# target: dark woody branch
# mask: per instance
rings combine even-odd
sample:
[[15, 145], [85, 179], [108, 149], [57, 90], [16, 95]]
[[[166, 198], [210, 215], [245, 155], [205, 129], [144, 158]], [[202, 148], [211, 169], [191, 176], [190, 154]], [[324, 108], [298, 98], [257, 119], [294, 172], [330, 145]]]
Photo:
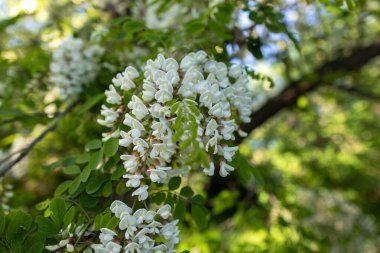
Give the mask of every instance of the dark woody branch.
[[[319, 87], [327, 84], [331, 84], [331, 78], [338, 76], [350, 71], [358, 70], [374, 58], [380, 55], [380, 38], [369, 45], [354, 49], [349, 55], [337, 58], [327, 62], [310, 74], [290, 83], [283, 91], [276, 96], [270, 99], [259, 109], [251, 114], [252, 121], [248, 123], [241, 125], [241, 129], [247, 133], [251, 133], [256, 129], [275, 116], [279, 112], [285, 109], [290, 108], [295, 105], [298, 99], [302, 96], [306, 95], [315, 90]], [[246, 195], [251, 195], [253, 194], [243, 187], [239, 186], [233, 176], [225, 178], [215, 176], [211, 178], [210, 183], [206, 186], [209, 200], [212, 199], [219, 194], [222, 190], [230, 188], [239, 189], [241, 201], [246, 200]], [[245, 139], [239, 136], [236, 136], [236, 143], [239, 144]], [[354, 88], [350, 88], [350, 92], [354, 92]], [[234, 210], [225, 210], [230, 213]], [[208, 207], [212, 207], [211, 202]]]

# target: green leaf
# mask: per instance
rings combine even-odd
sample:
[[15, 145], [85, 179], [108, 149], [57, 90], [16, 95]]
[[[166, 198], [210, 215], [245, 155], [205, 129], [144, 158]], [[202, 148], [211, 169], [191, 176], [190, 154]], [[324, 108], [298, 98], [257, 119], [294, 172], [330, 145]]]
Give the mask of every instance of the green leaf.
[[112, 139], [107, 140], [104, 145], [104, 154], [108, 157], [112, 157], [117, 152], [119, 145], [119, 140], [115, 138], [110, 138]]
[[83, 170], [81, 174], [78, 176], [80, 177], [82, 182], [86, 182], [88, 179], [88, 178], [91, 173], [92, 169], [88, 164]]
[[46, 166], [43, 166], [43, 169], [47, 171], [50, 171], [55, 169], [61, 166], [62, 166], [62, 161], [60, 160], [58, 161], [57, 161], [53, 163]]
[[3, 233], [5, 228], [5, 216], [2, 208], [0, 205], [0, 237]]
[[198, 204], [200, 205], [204, 205], [205, 201], [206, 201], [204, 197], [198, 194], [196, 195], [192, 198], [192, 203]]
[[90, 109], [98, 103], [104, 98], [104, 94], [102, 93], [103, 94], [98, 94], [98, 95], [93, 97], [86, 101], [80, 109], [79, 108], [78, 114], [82, 114]]
[[354, 0], [347, 0], [345, 1], [347, 5], [347, 6], [350, 11], [355, 10], [355, 5], [356, 7], [355, 2]]
[[191, 21], [186, 24], [185, 23], [185, 28], [186, 32], [192, 35], [202, 33], [205, 29], [206, 28], [204, 23], [202, 19], [196, 19]]
[[156, 204], [160, 204], [164, 202], [166, 196], [165, 193], [161, 192], [159, 192], [153, 195], [153, 200]]
[[103, 215], [104, 214], [100, 213], [96, 215], [94, 221], [94, 229], [96, 230], [100, 230], [102, 228], [101, 225], [101, 220]]
[[96, 149], [100, 149], [102, 145], [102, 142], [100, 140], [96, 139], [95, 139], [93, 140], [92, 140], [85, 145], [85, 150], [87, 151]]
[[126, 172], [124, 167], [123, 166], [119, 166], [113, 173], [111, 176], [111, 180], [117, 180], [121, 178], [125, 173]]
[[169, 191], [170, 190], [174, 190], [178, 189], [181, 183], [181, 178], [179, 177], [175, 177], [171, 178], [168, 184]]
[[104, 186], [102, 190], [102, 196], [105, 197], [109, 197], [112, 193], [112, 182], [110, 181], [108, 181]]
[[103, 149], [100, 149], [100, 150], [93, 153], [92, 154], [90, 159], [89, 162], [88, 166], [90, 166], [91, 170], [96, 169], [96, 168], [101, 161], [103, 157]]
[[192, 142], [192, 140], [191, 139], [187, 139], [183, 141], [180, 143], [180, 150], [185, 150]]
[[144, 29], [145, 27], [144, 23], [143, 23], [139, 21], [132, 20], [130, 21], [124, 22], [123, 26], [122, 24], [122, 29], [126, 31], [128, 33], [132, 34], [140, 31]]
[[43, 169], [47, 171], [50, 171], [62, 166], [68, 166], [74, 164], [75, 160], [75, 158], [73, 157], [68, 157], [61, 160], [55, 162], [47, 166], [43, 166]]
[[65, 201], [61, 198], [57, 198], [59, 197], [55, 198], [50, 202], [50, 203], [49, 207], [51, 211], [52, 214], [51, 215], [52, 219], [59, 225], [60, 225], [64, 222], [63, 221], [66, 211], [66, 206]]
[[180, 106], [182, 106], [181, 102], [177, 101], [179, 102], [175, 102], [170, 108], [171, 115], [172, 114], [178, 113], [176, 112], [179, 110]]
[[21, 242], [29, 230], [32, 224], [32, 216], [22, 211], [15, 211], [8, 214], [7, 220], [9, 218], [9, 222], [7, 228], [6, 235], [6, 239], [10, 242], [17, 244]]
[[247, 42], [247, 45], [248, 49], [252, 54], [254, 56], [258, 59], [262, 59], [263, 57], [263, 55], [261, 51], [262, 42], [258, 37], [257, 39], [249, 38]]
[[88, 182], [85, 189], [88, 194], [92, 194], [99, 190], [102, 185], [106, 179], [107, 178], [97, 177], [92, 177]]
[[69, 189], [69, 194], [72, 195], [77, 191], [80, 185], [81, 181], [81, 177], [79, 176], [77, 176], [71, 183]]
[[80, 173], [80, 167], [76, 165], [72, 165], [67, 167], [63, 170], [64, 173], [69, 175], [76, 174]]
[[173, 215], [174, 219], [178, 219], [180, 222], [184, 219], [186, 211], [185, 201], [181, 198], [180, 198], [177, 203], [174, 210]]
[[183, 134], [184, 133], [184, 129], [183, 128], [179, 128], [172, 137], [173, 142], [177, 142]]
[[192, 187], [186, 186], [182, 188], [180, 192], [180, 195], [186, 197], [191, 197], [194, 193], [192, 189], [190, 188]]
[[59, 233], [59, 229], [60, 229], [58, 225], [50, 219], [42, 216], [37, 216], [35, 220], [37, 224], [39, 230], [38, 231], [43, 233], [46, 237], [50, 238], [54, 237]]
[[37, 232], [28, 236], [25, 241], [23, 246], [24, 250], [23, 252], [28, 253], [39, 253], [43, 252], [45, 241], [45, 234], [41, 232]]
[[169, 206], [174, 207], [174, 203], [176, 199], [176, 195], [168, 193], [166, 196], [166, 198], [165, 203], [171, 205]]
[[63, 182], [56, 188], [54, 195], [56, 196], [60, 196], [61, 195], [69, 188], [73, 181], [72, 180], [68, 180]]
[[218, 9], [218, 11], [214, 14], [216, 19], [221, 23], [223, 24], [227, 24], [230, 23], [231, 15], [232, 11], [234, 10], [234, 6], [231, 6], [231, 4], [222, 4]]
[[109, 222], [111, 219], [111, 214], [108, 212], [105, 213], [105, 214], [101, 216], [100, 223], [99, 221], [100, 228], [105, 227], [106, 227], [106, 226]]
[[117, 217], [113, 216], [109, 221], [105, 227], [109, 229], [111, 229], [111, 230], [116, 228], [120, 221]]
[[74, 220], [76, 213], [77, 213], [76, 208], [75, 206], [71, 206], [67, 212], [66, 212], [63, 223], [63, 227], [65, 228]]
[[126, 185], [125, 183], [120, 181], [116, 187], [116, 193], [119, 195], [124, 194], [126, 190], [127, 190]]
[[49, 207], [49, 206], [51, 200], [49, 199], [47, 199], [41, 202], [36, 205], [36, 209], [40, 211], [44, 210]]
[[85, 193], [82, 193], [80, 196], [80, 203], [84, 208], [89, 209], [90, 209], [96, 206], [99, 200], [97, 197], [93, 197]]
[[83, 164], [89, 161], [90, 157], [90, 154], [86, 153], [83, 154], [76, 157], [75, 162], [78, 164]]
[[205, 228], [207, 225], [207, 209], [203, 206], [197, 204], [193, 204], [191, 207], [191, 209], [192, 217], [198, 227], [201, 229]]
[[116, 156], [115, 158], [115, 156], [108, 159], [108, 161], [104, 164], [103, 169], [105, 171], [109, 171], [113, 168], [114, 168], [116, 164], [120, 161], [120, 156]]

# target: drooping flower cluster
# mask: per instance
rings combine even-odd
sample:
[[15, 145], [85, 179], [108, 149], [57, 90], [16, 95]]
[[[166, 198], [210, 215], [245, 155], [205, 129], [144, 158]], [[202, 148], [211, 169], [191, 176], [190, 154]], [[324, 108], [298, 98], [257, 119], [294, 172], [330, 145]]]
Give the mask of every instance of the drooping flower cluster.
[[166, 58], [159, 54], [156, 60], [148, 60], [142, 76], [134, 67], [128, 67], [121, 73], [117, 74], [106, 92], [106, 100], [109, 105], [103, 105], [101, 112], [104, 118], [97, 120], [99, 124], [112, 128], [112, 131], [103, 134], [104, 141], [110, 138], [120, 138], [119, 144], [126, 152], [121, 156], [126, 170], [127, 187], [138, 188], [131, 194], [141, 200], [145, 200], [148, 196], [148, 187], [143, 180], [148, 180], [158, 183], [167, 183], [171, 177], [186, 174], [190, 169], [202, 166], [205, 174], [212, 176], [215, 172], [215, 164], [219, 164], [219, 173], [223, 178], [235, 169], [229, 164], [238, 148], [229, 146], [227, 142], [233, 140], [238, 129], [238, 123], [249, 121], [252, 108], [250, 101], [251, 97], [247, 89], [248, 77], [244, 70], [239, 64], [229, 68], [223, 63], [210, 59], [204, 51], [186, 55], [179, 64], [174, 58]]
[[354, 204], [345, 199], [343, 195], [338, 192], [334, 191], [321, 190], [317, 191], [306, 188], [302, 188], [296, 192], [296, 202], [303, 208], [302, 215], [307, 215], [304, 217], [297, 213], [297, 222], [301, 228], [313, 234], [315, 238], [320, 238], [331, 244], [332, 248], [337, 252], [378, 252], [379, 245], [379, 241], [375, 239], [378, 235], [376, 225], [372, 219], [364, 213]]
[[70, 97], [74, 97], [82, 91], [84, 85], [94, 80], [99, 69], [99, 59], [104, 51], [102, 47], [95, 45], [86, 46], [82, 39], [69, 37], [61, 43], [59, 47], [53, 52], [52, 61], [50, 65], [50, 73], [49, 80], [59, 91], [60, 99], [64, 100]]
[[[99, 237], [101, 244], [94, 244], [92, 247], [96, 253], [117, 253], [121, 252], [128, 253], [142, 252], [149, 253], [155, 253], [166, 252], [168, 253], [175, 252], [175, 248], [179, 241], [179, 231], [177, 226], [178, 220], [176, 220], [169, 222], [168, 219], [171, 215], [171, 209], [170, 205], [164, 205], [156, 211], [148, 210], [142, 208], [135, 211], [124, 203], [117, 200], [111, 204], [111, 211], [120, 220], [118, 228], [119, 228], [118, 234], [114, 231], [106, 228], [102, 228]], [[118, 239], [122, 237], [124, 238], [122, 240]]]
[[9, 201], [14, 195], [13, 190], [12, 192], [13, 187], [11, 184], [4, 182], [3, 178], [0, 178], [0, 204], [3, 210], [3, 211], [8, 212], [10, 211]]

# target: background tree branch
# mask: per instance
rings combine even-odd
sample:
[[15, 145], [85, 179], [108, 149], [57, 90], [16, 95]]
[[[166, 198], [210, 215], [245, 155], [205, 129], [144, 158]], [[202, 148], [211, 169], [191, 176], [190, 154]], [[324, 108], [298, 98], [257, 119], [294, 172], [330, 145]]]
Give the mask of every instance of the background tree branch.
[[[354, 49], [350, 55], [337, 58], [324, 64], [310, 74], [290, 83], [281, 93], [274, 97], [269, 99], [260, 109], [254, 112], [251, 116], [252, 121], [248, 123], [241, 125], [241, 129], [249, 134], [255, 129], [263, 124], [283, 109], [288, 108], [294, 105], [298, 98], [314, 90], [325, 83], [330, 83], [329, 79], [330, 75], [335, 74], [338, 72], [344, 72], [358, 70], [368, 62], [380, 54], [380, 38], [373, 43], [364, 47]], [[236, 136], [236, 142], [240, 143], [244, 140], [240, 136]]]
[[[290, 83], [283, 91], [276, 96], [270, 99], [258, 110], [252, 113], [251, 117], [252, 121], [248, 123], [241, 125], [241, 129], [246, 132], [250, 133], [273, 117], [279, 112], [296, 104], [298, 98], [307, 94], [326, 83], [331, 83], [331, 76], [335, 74], [341, 74], [350, 71], [358, 70], [374, 58], [380, 55], [380, 38], [369, 45], [352, 50], [351, 54], [337, 58], [327, 62], [310, 74]], [[247, 202], [246, 195], [254, 196], [252, 200], [254, 201], [256, 195], [249, 191], [245, 188], [238, 185], [233, 177], [223, 178], [216, 176], [210, 178], [210, 183], [206, 188], [209, 200], [214, 198], [223, 190], [232, 187], [239, 190], [240, 194], [239, 200]], [[218, 216], [227, 217], [236, 210], [227, 209], [226, 211]], [[236, 138], [236, 143], [239, 144], [245, 139], [237, 135]], [[211, 203], [207, 203], [211, 207]], [[236, 206], [231, 208], [237, 208]]]
[[4, 176], [6, 172], [7, 172], [15, 165], [19, 162], [32, 150], [35, 145], [39, 142], [50, 132], [56, 129], [57, 126], [59, 122], [59, 119], [66, 115], [69, 112], [78, 104], [78, 101], [74, 101], [76, 102], [71, 103], [64, 111], [57, 113], [53, 122], [38, 136], [29, 144], [24, 148], [19, 151], [17, 156], [13, 159], [6, 161], [2, 164], [0, 166], [0, 177]]

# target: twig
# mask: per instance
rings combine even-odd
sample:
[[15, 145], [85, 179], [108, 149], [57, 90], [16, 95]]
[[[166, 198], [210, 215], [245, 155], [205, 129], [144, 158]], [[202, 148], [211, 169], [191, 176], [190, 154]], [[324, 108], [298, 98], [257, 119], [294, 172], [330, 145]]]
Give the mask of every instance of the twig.
[[56, 117], [61, 113], [59, 112], [52, 114], [54, 115], [49, 115], [43, 112], [34, 112], [34, 113], [18, 115], [10, 119], [5, 120], [1, 121], [0, 122], [0, 126], [8, 124], [16, 121], [21, 117], [30, 117], [28, 118], [35, 117]]
[[6, 161], [10, 159], [17, 154], [23, 151], [25, 148], [21, 148], [23, 149], [20, 149], [5, 156], [5, 157], [0, 160], [0, 164], [1, 164]]
[[4, 176], [5, 173], [10, 170], [13, 166], [19, 162], [32, 150], [35, 145], [39, 142], [50, 132], [54, 130], [57, 126], [60, 118], [61, 118], [69, 112], [77, 105], [78, 101], [76, 101], [71, 104], [63, 111], [59, 113], [57, 113], [55, 119], [52, 124], [48, 127], [36, 138], [28, 145], [23, 149], [20, 152], [18, 156], [11, 160], [5, 163], [0, 166], [0, 177]]
[[365, 98], [376, 101], [380, 101], [380, 95], [374, 94], [364, 90], [356, 88], [356, 87], [345, 85], [334, 85], [329, 87], [331, 87], [346, 92], [351, 95], [363, 98]]

